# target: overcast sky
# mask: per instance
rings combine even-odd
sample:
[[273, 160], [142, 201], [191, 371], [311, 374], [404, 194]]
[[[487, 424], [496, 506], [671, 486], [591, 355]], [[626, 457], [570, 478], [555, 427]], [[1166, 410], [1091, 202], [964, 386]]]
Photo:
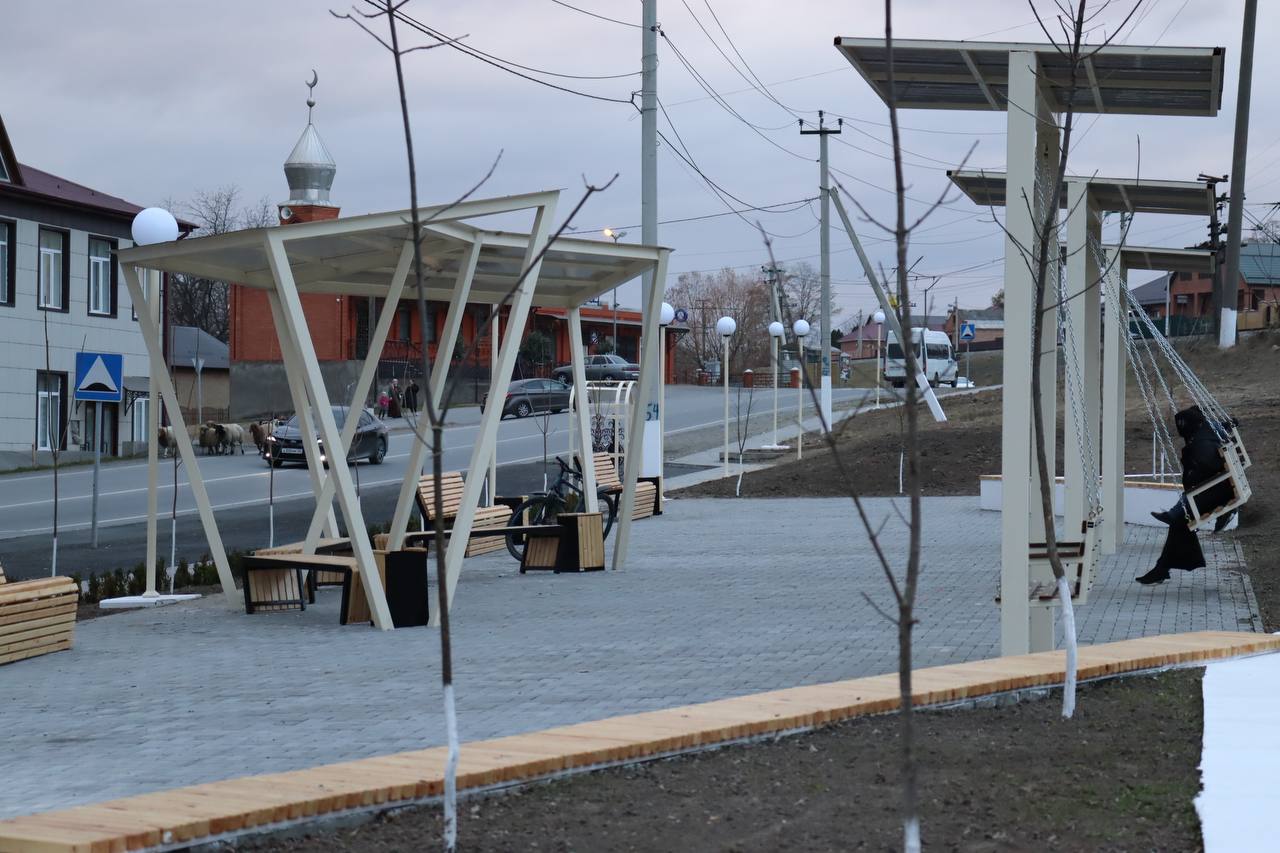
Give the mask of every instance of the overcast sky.
[[[403, 140], [390, 56], [366, 35], [328, 13], [334, 2], [118, 0], [108, 4], [46, 0], [6, 6], [0, 37], [0, 111], [20, 161], [146, 205], [233, 183], [246, 199], [288, 197], [281, 165], [306, 123], [306, 80], [318, 70], [315, 123], [338, 165], [333, 197], [347, 215], [409, 206]], [[676, 130], [702, 172], [749, 206], [773, 205], [812, 197], [817, 185], [816, 136], [799, 137], [792, 114], [749, 87], [716, 47], [740, 64], [736, 51], [781, 103], [809, 118], [817, 108], [851, 117], [831, 151], [831, 165], [863, 181], [843, 181], [876, 216], [890, 218], [892, 176], [884, 105], [832, 46], [833, 37], [883, 35], [882, 3], [863, 0], [660, 0], [659, 93], [670, 119], [659, 126], [672, 139]], [[483, 194], [497, 195], [560, 187], [576, 200], [584, 176], [596, 183], [620, 174], [609, 193], [593, 198], [574, 224], [582, 229], [626, 228], [626, 242], [639, 240], [639, 119], [633, 106], [554, 91], [444, 48], [411, 54], [406, 61], [423, 201], [446, 201], [475, 182], [501, 149], [502, 161]], [[1243, 0], [1143, 0], [1124, 43], [1226, 47], [1224, 107], [1216, 118], [1086, 117], [1071, 171], [1124, 177], [1135, 174], [1139, 138], [1143, 178], [1194, 180], [1199, 172], [1229, 172]], [[545, 0], [412, 0], [406, 13], [487, 53], [543, 71], [585, 76], [631, 75], [609, 79], [534, 77], [626, 102], [639, 87], [641, 29], [588, 16]], [[962, 306], [982, 307], [1000, 285], [1002, 236], [985, 212], [959, 197], [935, 214], [912, 244], [916, 272], [944, 275], [933, 292], [935, 314], [956, 297]], [[902, 114], [912, 197], [933, 198], [944, 188], [944, 170], [977, 141], [971, 165], [1003, 168], [1005, 113], [908, 111]], [[1022, 0], [900, 0], [894, 30], [902, 38], [1042, 40], [1031, 11]], [[1265, 217], [1263, 202], [1280, 199], [1280, 158], [1272, 86], [1280, 64], [1266, 37], [1280, 26], [1278, 3], [1260, 3], [1248, 179], [1250, 213]], [[759, 238], [744, 220], [728, 215], [660, 227], [660, 242], [675, 249], [671, 273], [732, 267], [756, 271], [766, 260]], [[726, 207], [690, 168], [665, 149], [659, 151], [661, 220], [724, 214]], [[815, 204], [745, 215], [775, 233], [779, 260], [818, 262]], [[832, 232], [833, 281], [845, 322], [873, 302], [842, 233]], [[1203, 239], [1205, 222], [1193, 218], [1139, 216], [1129, 242], [1180, 247]], [[573, 5], [635, 24], [641, 14], [637, 0], [569, 0]], [[768, 130], [754, 131], [705, 94], [678, 57], [677, 51], [743, 119]], [[1132, 1], [1114, 0], [1099, 19], [1095, 42], [1121, 22]], [[875, 242], [872, 260], [892, 265], [891, 248]], [[637, 304], [638, 287], [619, 301]]]

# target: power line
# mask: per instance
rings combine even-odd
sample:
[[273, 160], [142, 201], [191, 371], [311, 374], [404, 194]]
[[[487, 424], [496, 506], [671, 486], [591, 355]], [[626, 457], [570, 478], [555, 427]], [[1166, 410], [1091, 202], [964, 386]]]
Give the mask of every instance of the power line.
[[[699, 221], [750, 212], [762, 212], [780, 214], [784, 214], [798, 211], [818, 197], [812, 197], [756, 207], [745, 207], [740, 209], [696, 216], [665, 220], [661, 220], [658, 224], [676, 224]], [[567, 229], [565, 233], [589, 233], [601, 230], [600, 228], [580, 228], [576, 229]], [[641, 227], [637, 224], [632, 225], [610, 226], [619, 229], [629, 229]], [[788, 207], [788, 210], [779, 210], [775, 208]]]
[[553, 3], [591, 17], [617, 24], [629, 27], [638, 28], [642, 28], [641, 25], [609, 17], [574, 6], [562, 0], [551, 0]]

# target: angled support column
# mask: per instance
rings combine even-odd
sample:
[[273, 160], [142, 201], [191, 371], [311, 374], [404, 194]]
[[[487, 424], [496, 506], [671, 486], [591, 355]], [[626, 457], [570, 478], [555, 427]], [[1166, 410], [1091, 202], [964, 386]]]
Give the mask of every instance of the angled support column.
[[[162, 337], [158, 323], [149, 310], [139, 310], [138, 321], [149, 355], [152, 386], [158, 387], [171, 418], [174, 436], [187, 471], [188, 481], [215, 565], [227, 604], [235, 610], [243, 605], [234, 581], [191, 440], [181, 414], [177, 395], [163, 358]], [[133, 305], [152, 307], [143, 294], [135, 266], [124, 264], [122, 268]], [[151, 436], [150, 440], [155, 441], [157, 436]]]
[[[1068, 185], [1067, 260], [1065, 296], [1070, 300], [1065, 307], [1072, 321], [1065, 342], [1066, 370], [1078, 369], [1078, 382], [1068, 373], [1065, 384], [1064, 429], [1064, 474], [1065, 480], [1064, 535], [1070, 539], [1080, 534], [1089, 511], [1091, 499], [1098, 487], [1097, 461], [1099, 457], [1097, 434], [1099, 424], [1101, 319], [1099, 271], [1092, 247], [1099, 243], [1101, 232], [1100, 221], [1090, 193], [1082, 182], [1072, 180]], [[1103, 511], [1108, 514], [1114, 509], [1108, 506]]]
[[[319, 451], [313, 419], [315, 408], [307, 393], [301, 369], [296, 358], [297, 344], [284, 321], [284, 309], [277, 293], [268, 290], [267, 297], [286, 373], [287, 383], [299, 426], [299, 434], [307, 461], [308, 474], [312, 484], [313, 495], [319, 496], [327, 477], [319, 457]], [[323, 513], [325, 534], [336, 538], [338, 527], [331, 503], [321, 504], [317, 498], [316, 513]], [[304, 543], [304, 553], [314, 553], [314, 541], [308, 550]]]
[[1128, 332], [1127, 305], [1122, 291], [1127, 287], [1127, 270], [1120, 265], [1117, 248], [1109, 250], [1105, 263], [1118, 274], [1117, 292], [1109, 293], [1106, 302], [1104, 320], [1102, 374], [1102, 431], [1101, 435], [1102, 495], [1105, 512], [1101, 535], [1101, 546], [1103, 554], [1114, 554], [1124, 539], [1124, 475], [1125, 471], [1124, 442], [1127, 350], [1124, 340]]
[[[644, 427], [646, 423], [661, 421], [659, 403], [644, 403], [654, 398], [657, 371], [642, 369], [628, 428], [623, 480], [623, 492], [619, 506], [618, 531], [613, 554], [613, 570], [618, 571], [625, 567], [636, 497], [636, 485], [643, 460], [641, 452]], [[654, 286], [649, 289], [648, 302], [643, 307], [642, 316], [647, 325], [642, 331], [644, 341], [641, 364], [653, 364], [659, 357], [659, 322], [670, 251], [661, 249], [653, 278]]]
[[[447, 312], [443, 334], [438, 344], [436, 360], [427, 379], [429, 400], [434, 412], [440, 412], [452, 354], [458, 340], [474, 274], [483, 243], [478, 237], [460, 265], [458, 276]], [[414, 506], [417, 489], [429, 448], [415, 435], [411, 445], [405, 476], [400, 489], [390, 529], [388, 550], [398, 550], [402, 547], [410, 514]]]
[[[285, 237], [272, 229], [263, 237], [282, 309], [282, 318], [290, 337], [289, 345], [300, 367], [308, 395], [314, 403], [319, 430], [326, 447], [339, 449], [342, 444], [320, 370], [315, 351], [284, 245]], [[388, 631], [393, 627], [381, 579], [375, 565], [371, 545], [363, 531], [367, 530], [351, 474], [346, 465], [335, 459], [328, 476], [336, 480], [337, 498], [345, 519], [358, 569], [362, 577], [375, 627]]]
[[[501, 401], [505, 398], [539, 277], [542, 263], [542, 252], [547, 243], [556, 206], [555, 199], [536, 209], [533, 227], [521, 266], [522, 272], [527, 271], [524, 279], [516, 289], [511, 304], [507, 334], [501, 346], [496, 365], [497, 375], [491, 376], [489, 394], [490, 405], [485, 408], [470, 459], [459, 510], [454, 522], [446, 551], [446, 589], [452, 606], [458, 578], [479, 502], [484, 481], [483, 474], [495, 449], [499, 422], [502, 414]], [[431, 599], [430, 624], [438, 627], [440, 596]]]
[[569, 310], [567, 320], [573, 380], [575, 408], [570, 412], [571, 451], [575, 432], [581, 438], [576, 448], [583, 467], [583, 488], [588, 512], [598, 512], [599, 506], [591, 440], [589, 398], [587, 391], [580, 308], [574, 307]]
[[[345, 459], [358, 425], [363, 408], [362, 402], [366, 397], [377, 369], [380, 355], [399, 305], [404, 285], [413, 257], [413, 240], [407, 240], [404, 244], [399, 260], [391, 278], [387, 295], [359, 375], [356, 381], [347, 416], [342, 429], [342, 450], [340, 455], [330, 454], [333, 459]], [[326, 477], [322, 486], [304, 544], [304, 554], [314, 553], [324, 521], [332, 507], [335, 481], [332, 477]]]

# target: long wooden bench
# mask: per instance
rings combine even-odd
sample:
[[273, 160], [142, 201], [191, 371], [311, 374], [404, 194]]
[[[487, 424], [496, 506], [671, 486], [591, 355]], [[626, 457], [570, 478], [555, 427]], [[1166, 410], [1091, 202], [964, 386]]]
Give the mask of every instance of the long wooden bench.
[[[633, 521], [661, 514], [660, 497], [658, 486], [658, 478], [638, 478], [636, 484], [635, 505], [632, 516]], [[606, 452], [593, 453], [593, 464], [597, 488], [603, 490], [620, 501], [623, 490], [623, 485], [617, 469], [610, 454]], [[575, 455], [575, 462], [581, 466], [581, 462]]]
[[[446, 530], [451, 529], [461, 508], [465, 482], [460, 472], [446, 472], [441, 476], [442, 498], [442, 513]], [[425, 528], [429, 531], [434, 528], [435, 520], [434, 475], [427, 475], [420, 478], [416, 494], [417, 502], [425, 522]], [[511, 509], [500, 504], [492, 507], [478, 507], [474, 516], [473, 531], [505, 527], [511, 515]], [[463, 556], [471, 556], [501, 550], [506, 546], [502, 537], [487, 535], [481, 536], [471, 535]], [[385, 549], [385, 540], [379, 546], [375, 537], [375, 547]]]
[[[351, 556], [353, 552], [350, 539], [346, 537], [319, 539], [315, 551], [316, 555], [333, 556]], [[305, 544], [303, 541], [254, 550], [253, 556], [286, 556], [301, 555]], [[339, 572], [317, 568], [309, 579], [313, 586], [330, 586], [341, 587], [343, 583], [343, 575]]]
[[0, 570], [0, 664], [72, 648], [79, 589], [74, 579], [62, 576], [28, 581], [6, 583]]

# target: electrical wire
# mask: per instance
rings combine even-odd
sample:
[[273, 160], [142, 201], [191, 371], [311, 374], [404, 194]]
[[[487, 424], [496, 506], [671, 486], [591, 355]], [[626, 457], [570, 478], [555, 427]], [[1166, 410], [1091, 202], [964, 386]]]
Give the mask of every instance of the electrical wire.
[[[750, 212], [761, 212], [777, 214], [792, 213], [804, 208], [819, 197], [815, 196], [808, 198], [755, 207], [745, 207], [741, 209], [688, 217], [664, 220], [659, 220], [658, 225], [687, 223], [706, 220]], [[576, 228], [567, 229], [565, 233], [593, 233], [601, 230], [601, 228]], [[638, 224], [611, 226], [619, 230], [642, 227]], [[782, 207], [788, 207], [788, 210], [777, 210]]]
[[617, 24], [629, 27], [643, 29], [642, 25], [616, 19], [574, 6], [562, 0], [550, 0], [555, 4], [591, 17]]

